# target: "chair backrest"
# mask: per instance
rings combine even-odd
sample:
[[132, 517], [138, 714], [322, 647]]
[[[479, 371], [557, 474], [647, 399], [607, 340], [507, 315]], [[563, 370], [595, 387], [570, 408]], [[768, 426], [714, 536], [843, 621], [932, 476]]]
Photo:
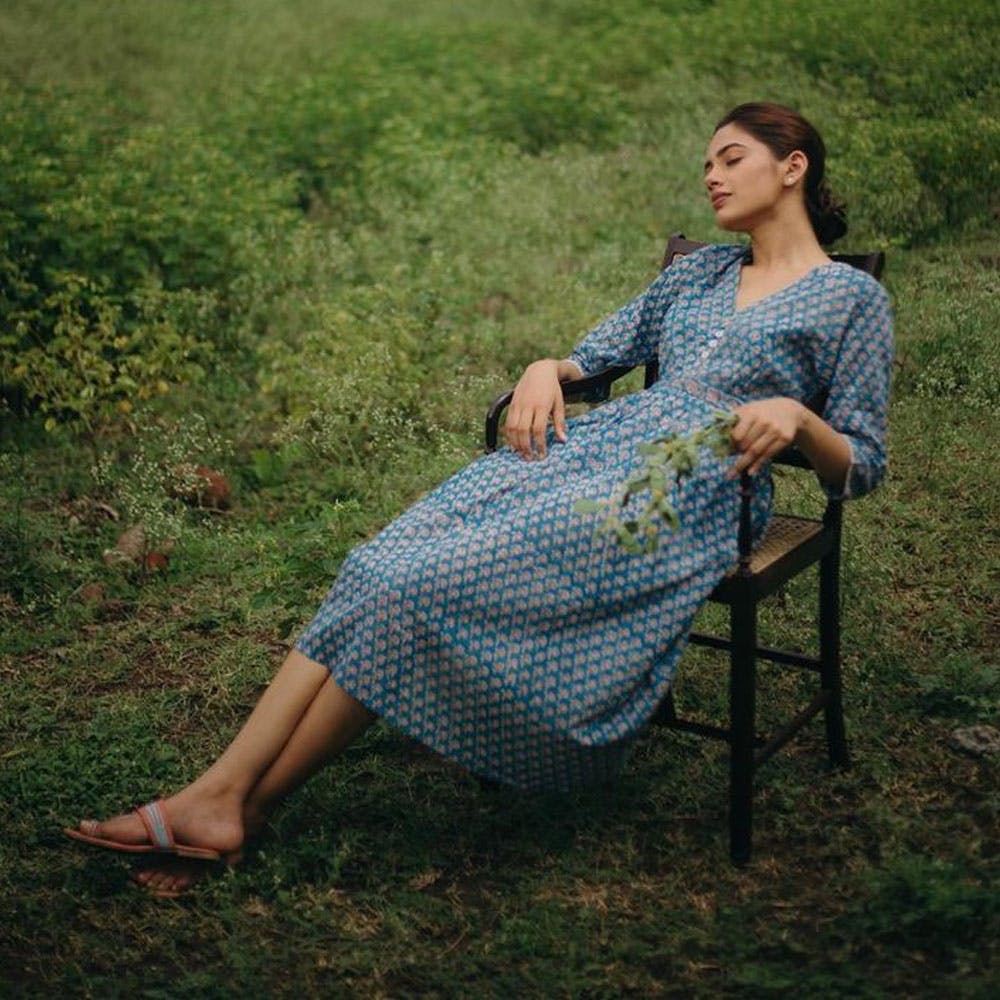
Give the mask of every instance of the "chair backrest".
[[[868, 253], [856, 254], [830, 253], [831, 260], [848, 264], [870, 274], [876, 279], [880, 279], [884, 269], [885, 255], [882, 251]], [[674, 233], [669, 237], [663, 260], [662, 267], [666, 268], [676, 259], [708, 245], [707, 243], [686, 239], [682, 233]]]

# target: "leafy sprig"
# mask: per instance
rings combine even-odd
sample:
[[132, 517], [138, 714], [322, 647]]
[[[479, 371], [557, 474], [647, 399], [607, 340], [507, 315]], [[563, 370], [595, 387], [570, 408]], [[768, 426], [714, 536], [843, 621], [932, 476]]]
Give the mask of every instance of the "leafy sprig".
[[[667, 434], [640, 445], [638, 451], [645, 459], [638, 470], [616, 489], [608, 500], [580, 499], [572, 505], [575, 512], [582, 515], [603, 514], [597, 532], [612, 535], [627, 552], [636, 554], [655, 552], [658, 546], [660, 528], [658, 522], [664, 522], [672, 532], [680, 528], [680, 520], [669, 494], [671, 479], [678, 483], [691, 475], [698, 465], [702, 450], [707, 448], [721, 458], [733, 452], [731, 432], [738, 419], [733, 411], [714, 411], [711, 423], [687, 435]], [[647, 492], [649, 497], [645, 508], [632, 518], [623, 518], [621, 513], [633, 497]]]

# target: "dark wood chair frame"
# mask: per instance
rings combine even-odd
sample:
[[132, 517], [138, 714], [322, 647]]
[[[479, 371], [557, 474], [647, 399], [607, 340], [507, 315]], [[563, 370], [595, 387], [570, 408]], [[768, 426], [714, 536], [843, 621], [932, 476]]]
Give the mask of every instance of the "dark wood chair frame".
[[[824, 714], [829, 757], [832, 766], [850, 767], [843, 716], [840, 659], [840, 566], [842, 501], [829, 499], [821, 520], [775, 513], [767, 533], [755, 551], [760, 552], [777, 529], [787, 529], [793, 543], [778, 545], [779, 554], [755, 565], [751, 536], [752, 477], [743, 472], [739, 486], [741, 502], [738, 530], [738, 563], [713, 590], [709, 600], [730, 606], [730, 633], [728, 637], [691, 632], [690, 643], [729, 652], [729, 727], [713, 725], [680, 717], [676, 712], [672, 687], [653, 718], [653, 723], [729, 743], [730, 782], [729, 801], [730, 857], [736, 865], [748, 863], [752, 849], [752, 789], [756, 769], [785, 745], [821, 710]], [[757, 605], [799, 573], [819, 562], [819, 656], [758, 645]], [[758, 659], [818, 673], [820, 687], [810, 702], [768, 738], [756, 734], [756, 663]], [[562, 383], [565, 401], [599, 403], [610, 399], [613, 383], [631, 371], [632, 366], [611, 366], [588, 376]], [[512, 389], [498, 396], [486, 412], [486, 451], [497, 448], [500, 416], [514, 395]], [[835, 254], [831, 257], [880, 278], [884, 267], [883, 252], [863, 254]], [[675, 259], [706, 245], [676, 233], [669, 237], [662, 267], [670, 266]], [[812, 469], [809, 459], [795, 448], [787, 448], [772, 459], [775, 464]], [[650, 387], [658, 378], [658, 361], [645, 364], [644, 388]], [[812, 409], [821, 413], [823, 400], [817, 400]]]

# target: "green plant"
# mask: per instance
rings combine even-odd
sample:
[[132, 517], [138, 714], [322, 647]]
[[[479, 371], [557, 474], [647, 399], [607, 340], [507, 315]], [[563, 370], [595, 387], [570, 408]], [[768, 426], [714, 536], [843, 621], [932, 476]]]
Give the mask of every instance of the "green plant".
[[[575, 502], [574, 509], [579, 514], [604, 514], [598, 531], [613, 536], [625, 550], [631, 553], [649, 553], [657, 550], [659, 534], [658, 520], [664, 522], [671, 531], [680, 528], [680, 520], [670, 494], [671, 486], [690, 476], [697, 466], [703, 449], [707, 449], [722, 458], [732, 452], [731, 431], [738, 419], [732, 411], [717, 411], [711, 423], [685, 436], [669, 434], [639, 446], [639, 452], [645, 459], [638, 471], [617, 488], [610, 499], [604, 502], [583, 498]], [[634, 496], [648, 492], [649, 496], [646, 506], [632, 517], [623, 520], [622, 514]]]
[[[183, 333], [170, 319], [171, 305], [157, 289], [139, 290], [128, 297], [133, 306], [134, 323], [123, 323], [123, 307], [111, 301], [91, 278], [63, 272], [52, 278], [52, 291], [41, 301], [53, 322], [44, 343], [26, 343], [0, 335], [0, 370], [8, 365], [7, 379], [22, 386], [27, 397], [47, 416], [45, 426], [51, 431], [59, 421], [78, 421], [92, 441], [97, 431], [128, 416], [140, 402], [168, 392], [172, 383], [200, 377], [212, 349], [191, 333]], [[3, 354], [4, 339], [15, 355]]]
[[132, 541], [122, 555], [137, 562], [144, 576], [149, 567], [149, 556], [151, 552], [167, 553], [181, 542], [191, 528], [186, 498], [196, 495], [204, 485], [196, 465], [205, 461], [216, 463], [229, 451], [229, 443], [211, 429], [204, 418], [196, 413], [175, 422], [140, 420], [124, 456], [117, 456], [108, 451], [100, 454], [92, 470], [94, 482], [101, 495], [119, 512], [125, 524], [132, 527]]
[[872, 872], [869, 880], [871, 892], [856, 914], [858, 928], [875, 941], [895, 946], [909, 952], [924, 952], [952, 965], [972, 964], [979, 942], [993, 939], [1000, 931], [1000, 896], [988, 886], [981, 884], [955, 861], [917, 856], [905, 856], [895, 860], [884, 869]]
[[125, 128], [121, 120], [88, 100], [54, 92], [15, 93], [0, 85], [0, 382], [17, 387], [31, 405], [48, 414], [50, 428], [58, 421], [77, 421], [90, 434], [130, 413], [140, 402], [169, 391], [171, 384], [198, 379], [218, 347], [234, 348], [239, 341], [247, 302], [232, 290], [248, 271], [266, 275], [280, 233], [287, 229], [289, 192], [280, 181], [259, 179], [196, 130], [158, 126]]
[[957, 719], [965, 722], [990, 721], [995, 718], [1000, 710], [1000, 676], [994, 664], [964, 652], [957, 652], [944, 660], [932, 674], [919, 676], [917, 680], [919, 708], [926, 715], [937, 718]]

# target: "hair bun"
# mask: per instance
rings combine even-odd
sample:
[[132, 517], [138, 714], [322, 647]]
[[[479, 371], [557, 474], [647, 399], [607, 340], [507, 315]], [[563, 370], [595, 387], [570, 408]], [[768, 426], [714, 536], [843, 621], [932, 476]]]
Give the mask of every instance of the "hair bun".
[[834, 196], [825, 180], [822, 180], [814, 192], [807, 192], [806, 205], [813, 228], [820, 244], [825, 245], [832, 243], [846, 234], [847, 230], [846, 205]]

